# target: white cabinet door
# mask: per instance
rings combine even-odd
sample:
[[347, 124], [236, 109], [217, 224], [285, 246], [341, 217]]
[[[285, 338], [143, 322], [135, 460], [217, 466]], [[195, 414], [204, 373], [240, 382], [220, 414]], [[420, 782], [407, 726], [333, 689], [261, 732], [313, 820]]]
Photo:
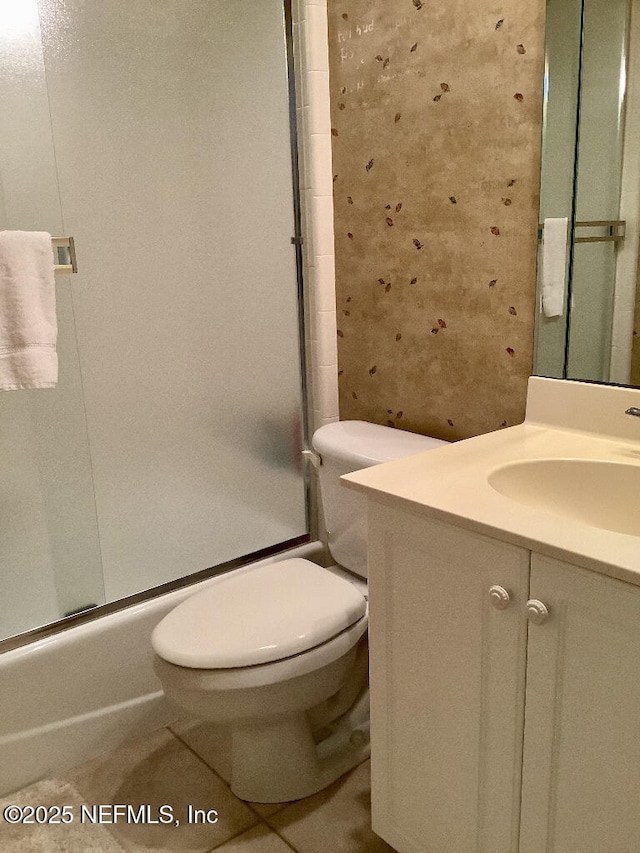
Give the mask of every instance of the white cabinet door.
[[532, 555], [531, 596], [547, 605], [549, 616], [543, 623], [529, 627], [523, 772], [521, 851], [525, 853], [631, 853], [640, 850], [640, 590], [634, 586], [538, 555]]
[[[402, 853], [467, 853], [517, 851], [518, 838], [524, 687], [529, 554], [526, 550], [370, 501], [370, 628], [372, 720], [372, 797], [374, 830]], [[490, 601], [490, 587], [501, 585], [511, 596], [505, 609], [497, 609]]]

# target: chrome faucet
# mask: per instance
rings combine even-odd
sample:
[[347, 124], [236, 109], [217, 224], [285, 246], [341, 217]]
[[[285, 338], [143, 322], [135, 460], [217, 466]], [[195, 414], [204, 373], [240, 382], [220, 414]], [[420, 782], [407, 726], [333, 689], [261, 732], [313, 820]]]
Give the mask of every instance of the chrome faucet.
[[631, 415], [633, 416], [640, 417], [640, 408], [636, 407], [629, 407], [625, 412], [625, 414]]

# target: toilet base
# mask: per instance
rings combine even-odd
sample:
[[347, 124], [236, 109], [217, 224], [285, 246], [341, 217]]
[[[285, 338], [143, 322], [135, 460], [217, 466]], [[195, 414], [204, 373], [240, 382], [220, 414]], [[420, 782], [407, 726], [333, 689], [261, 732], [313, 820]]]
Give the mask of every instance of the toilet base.
[[368, 724], [368, 690], [348, 713], [327, 728], [328, 734], [317, 744], [306, 714], [301, 712], [279, 717], [237, 729], [232, 734], [232, 778], [230, 784], [232, 792], [242, 800], [260, 803], [278, 803], [301, 799], [317, 792], [369, 757], [370, 751]]

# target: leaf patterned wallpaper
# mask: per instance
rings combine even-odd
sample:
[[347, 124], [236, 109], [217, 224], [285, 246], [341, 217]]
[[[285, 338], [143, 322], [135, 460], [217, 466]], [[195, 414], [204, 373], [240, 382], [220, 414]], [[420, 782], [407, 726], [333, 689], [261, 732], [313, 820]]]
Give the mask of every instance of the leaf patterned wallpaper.
[[362, 419], [453, 440], [490, 431], [523, 421], [527, 381], [532, 364], [542, 110], [545, 0], [328, 0], [340, 405], [340, 419]]

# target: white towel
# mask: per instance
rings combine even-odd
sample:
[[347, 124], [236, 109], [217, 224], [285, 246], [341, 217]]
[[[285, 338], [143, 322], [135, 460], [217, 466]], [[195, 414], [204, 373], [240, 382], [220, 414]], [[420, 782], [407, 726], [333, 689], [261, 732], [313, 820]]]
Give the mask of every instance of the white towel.
[[50, 234], [44, 232], [0, 231], [0, 390], [10, 390], [55, 387], [59, 375], [56, 349], [57, 327], [55, 303], [54, 261]]
[[544, 219], [542, 261], [542, 307], [545, 317], [554, 317], [562, 315], [564, 310], [567, 229], [568, 221], [567, 216], [560, 218], [548, 218]]

